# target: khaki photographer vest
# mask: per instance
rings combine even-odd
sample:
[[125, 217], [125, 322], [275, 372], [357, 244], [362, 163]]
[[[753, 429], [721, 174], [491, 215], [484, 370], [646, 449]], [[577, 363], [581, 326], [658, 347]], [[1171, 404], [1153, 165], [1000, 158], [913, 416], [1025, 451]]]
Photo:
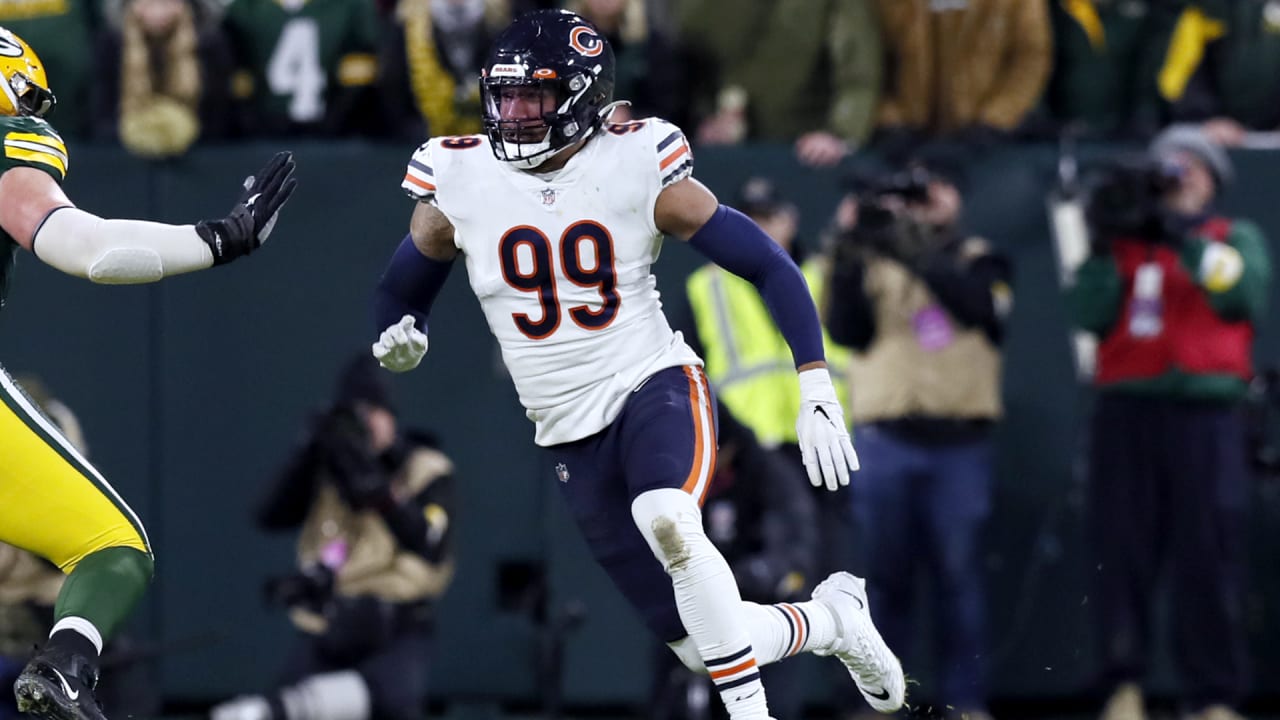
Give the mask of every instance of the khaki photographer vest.
[[[434, 565], [415, 553], [402, 548], [378, 510], [353, 508], [344, 503], [332, 482], [321, 482], [298, 541], [299, 567], [317, 564], [325, 545], [336, 541], [345, 543], [349, 549], [347, 559], [335, 575], [335, 592], [342, 596], [372, 595], [389, 603], [409, 603], [437, 598], [447, 589], [454, 572], [453, 557]], [[436, 480], [452, 473], [452, 463], [444, 454], [434, 449], [418, 447], [410, 453], [391, 481], [393, 495], [406, 498], [416, 496]], [[311, 633], [322, 633], [328, 625], [325, 618], [307, 609], [292, 608], [289, 615], [299, 629]], [[431, 505], [424, 510], [433, 529], [448, 522], [448, 509]]]
[[[850, 365], [851, 405], [854, 424], [914, 417], [958, 419], [996, 419], [1002, 412], [999, 384], [1001, 361], [998, 350], [981, 330], [961, 325], [944, 309], [923, 280], [895, 261], [879, 257], [868, 260], [863, 285], [874, 309], [875, 335], [866, 353], [854, 353]], [[951, 327], [951, 341], [939, 349], [925, 349], [918, 336], [914, 322], [930, 305], [939, 308]]]

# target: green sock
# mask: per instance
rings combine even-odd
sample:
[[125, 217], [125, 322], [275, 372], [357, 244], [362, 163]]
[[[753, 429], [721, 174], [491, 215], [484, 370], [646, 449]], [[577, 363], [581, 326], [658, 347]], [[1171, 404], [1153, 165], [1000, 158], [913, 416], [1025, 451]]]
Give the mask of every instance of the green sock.
[[154, 564], [152, 557], [146, 553], [132, 548], [112, 547], [89, 554], [80, 561], [64, 582], [55, 605], [55, 623], [65, 617], [73, 616], [82, 617], [93, 624], [105, 640], [111, 637], [119, 628], [141, 597], [153, 574]]

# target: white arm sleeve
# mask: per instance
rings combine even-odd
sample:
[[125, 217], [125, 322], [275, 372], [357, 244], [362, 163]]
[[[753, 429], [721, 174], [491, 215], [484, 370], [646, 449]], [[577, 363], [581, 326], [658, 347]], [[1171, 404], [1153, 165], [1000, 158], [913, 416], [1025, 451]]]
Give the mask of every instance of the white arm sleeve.
[[213, 253], [191, 225], [172, 225], [141, 220], [105, 219], [73, 207], [63, 207], [52, 211], [37, 230], [32, 247], [38, 258], [62, 272], [104, 284], [134, 284], [154, 282], [164, 277], [212, 267]]

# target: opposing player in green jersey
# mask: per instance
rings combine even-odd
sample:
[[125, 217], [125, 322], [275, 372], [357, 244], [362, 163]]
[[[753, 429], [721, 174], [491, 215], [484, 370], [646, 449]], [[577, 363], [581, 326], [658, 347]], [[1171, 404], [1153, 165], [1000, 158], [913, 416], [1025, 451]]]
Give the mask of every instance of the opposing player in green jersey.
[[[55, 623], [49, 639], [25, 668], [14, 685], [19, 711], [57, 720], [96, 720], [104, 718], [94, 696], [102, 644], [122, 623], [152, 577], [153, 558], [145, 530], [129, 506], [0, 369], [0, 541], [40, 554], [69, 574], [55, 605]], [[295, 187], [291, 154], [278, 153], [263, 170], [245, 180], [243, 193], [226, 218], [180, 226], [136, 220], [105, 219], [77, 208], [60, 188], [68, 168], [68, 154], [60, 137], [42, 117], [55, 105], [43, 65], [27, 43], [0, 27], [0, 267], [0, 293], [6, 285], [19, 246], [60, 271], [102, 284], [151, 283], [167, 276], [224, 264], [258, 249], [272, 230], [279, 210]]]

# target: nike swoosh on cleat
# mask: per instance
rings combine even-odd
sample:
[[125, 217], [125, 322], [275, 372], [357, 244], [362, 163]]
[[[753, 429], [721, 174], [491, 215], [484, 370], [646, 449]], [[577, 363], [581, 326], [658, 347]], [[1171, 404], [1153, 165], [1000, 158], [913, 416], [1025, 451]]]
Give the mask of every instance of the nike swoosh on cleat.
[[55, 668], [51, 667], [50, 668], [58, 678], [62, 686], [64, 693], [73, 701], [78, 699], [79, 691], [77, 690], [73, 690], [68, 682], [61, 672]]
[[890, 699], [890, 695], [888, 691], [882, 687], [878, 692], [867, 691], [867, 695], [881, 701], [887, 701]]

